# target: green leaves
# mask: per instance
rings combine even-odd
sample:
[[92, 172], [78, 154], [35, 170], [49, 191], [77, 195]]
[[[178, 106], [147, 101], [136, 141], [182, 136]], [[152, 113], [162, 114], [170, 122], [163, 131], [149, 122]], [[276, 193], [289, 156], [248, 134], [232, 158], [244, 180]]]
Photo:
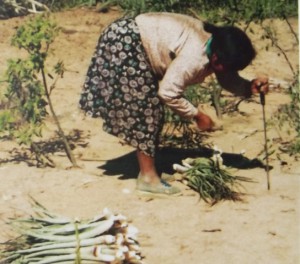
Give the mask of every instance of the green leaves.
[[15, 130], [15, 134], [14, 134], [17, 139], [17, 140], [20, 145], [25, 144], [23, 145], [28, 145], [32, 144], [33, 140], [33, 136], [41, 137], [42, 136], [42, 132], [43, 124], [39, 123], [41, 124], [32, 123], [31, 121], [31, 123], [27, 123], [23, 125], [16, 131]]
[[42, 15], [32, 18], [18, 29], [12, 40], [12, 44], [27, 51], [27, 58], [24, 59], [10, 60], [8, 64], [8, 69], [6, 73], [8, 84], [6, 94], [6, 102], [0, 102], [4, 105], [6, 112], [0, 113], [0, 137], [6, 135], [1, 132], [8, 131], [10, 136], [14, 136], [20, 144], [24, 144], [31, 145], [31, 150], [35, 155], [39, 166], [48, 165], [41, 156], [44, 155], [38, 148], [34, 147], [33, 140], [35, 136], [41, 137], [42, 128], [47, 114], [46, 106], [48, 106], [58, 130], [58, 133], [64, 143], [66, 152], [68, 157], [74, 166], [77, 166], [76, 161], [72, 153], [67, 139], [64, 134], [54, 109], [50, 96], [51, 92], [55, 87], [58, 78], [63, 77], [64, 69], [64, 64], [60, 60], [54, 68], [56, 76], [55, 80], [49, 72], [47, 76], [54, 80], [49, 90], [46, 75], [45, 62], [49, 53], [50, 44], [52, 43], [59, 32], [57, 25], [49, 20], [47, 13]]
[[45, 108], [45, 100], [43, 99], [44, 93], [43, 87], [41, 83], [37, 78], [34, 63], [30, 60], [10, 60], [7, 72], [8, 84], [7, 91], [6, 95], [8, 99], [11, 106], [18, 110], [20, 115], [24, 121], [36, 123], [42, 122], [43, 118], [46, 116], [47, 112]]
[[46, 117], [48, 113], [46, 107], [48, 104], [43, 83], [39, 78], [39, 74], [44, 67], [44, 63], [47, 57], [50, 43], [52, 43], [57, 33], [57, 27], [49, 21], [47, 16], [37, 16], [21, 26], [16, 32], [12, 39], [12, 45], [16, 46], [27, 51], [27, 58], [11, 60], [8, 61], [8, 66], [6, 72], [7, 87], [1, 104], [4, 108], [0, 113], [0, 137], [8, 136], [16, 139], [19, 144], [31, 145], [35, 137], [41, 137], [43, 125]]
[[26, 50], [31, 54], [38, 54], [45, 59], [50, 45], [58, 34], [59, 33], [59, 29], [57, 25], [49, 20], [47, 15], [41, 15], [29, 20], [27, 24], [20, 26], [12, 40], [12, 45], [16, 46], [20, 48], [24, 48]]
[[271, 120], [271, 124], [278, 126], [281, 130], [286, 129], [284, 125], [286, 124], [290, 125], [288, 127], [287, 133], [295, 136], [295, 138], [289, 142], [286, 142], [286, 139], [281, 143], [287, 146], [283, 146], [281, 149], [289, 153], [290, 154], [295, 155], [300, 153], [300, 120], [299, 116], [300, 110], [300, 98], [299, 77], [299, 71], [294, 78], [294, 83], [288, 88], [288, 93], [291, 99], [290, 103], [282, 105], [278, 108], [277, 112], [272, 116]]
[[252, 180], [246, 177], [232, 176], [229, 171], [222, 167], [221, 161], [205, 158], [197, 158], [190, 163], [191, 167], [186, 173], [187, 185], [191, 188], [198, 192], [201, 198], [206, 202], [213, 205], [221, 200], [232, 200], [237, 201], [241, 200], [241, 193], [238, 191], [241, 186], [240, 181], [252, 182]]
[[41, 136], [41, 126], [47, 113], [45, 106], [47, 105], [46, 101], [43, 99], [44, 91], [41, 82], [37, 79], [34, 64], [30, 59], [18, 60], [10, 60], [8, 63], [8, 68], [6, 72], [6, 75], [8, 83], [7, 89], [5, 93], [5, 98], [2, 103], [5, 109], [0, 112], [0, 135], [7, 135], [15, 137], [20, 144], [31, 144], [33, 136]]
[[12, 105], [18, 109], [20, 115], [20, 119], [33, 124], [38, 124], [42, 122], [47, 113], [45, 106], [46, 106], [45, 91], [42, 83], [37, 77], [39, 73], [44, 67], [44, 63], [48, 54], [49, 46], [54, 40], [58, 33], [58, 27], [53, 23], [48, 20], [48, 16], [42, 15], [30, 20], [19, 28], [12, 39], [12, 45], [25, 49], [28, 53], [28, 58], [24, 59], [10, 60], [8, 63], [8, 69], [6, 73], [8, 80], [7, 96], [10, 105]]

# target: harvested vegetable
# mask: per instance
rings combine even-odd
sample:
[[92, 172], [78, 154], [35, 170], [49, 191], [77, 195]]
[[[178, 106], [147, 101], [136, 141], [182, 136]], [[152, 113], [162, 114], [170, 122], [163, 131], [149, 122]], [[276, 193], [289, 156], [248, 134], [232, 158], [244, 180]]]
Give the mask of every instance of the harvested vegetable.
[[140, 246], [137, 240], [137, 236], [138, 230], [133, 226], [129, 224], [125, 216], [118, 214], [114, 214], [106, 209], [98, 216], [91, 220], [75, 220], [51, 214], [43, 207], [39, 204], [35, 202], [35, 215], [27, 219], [14, 219], [9, 223], [22, 235], [13, 240], [7, 241], [4, 245], [4, 250], [0, 252], [0, 263], [11, 264], [53, 264], [57, 263], [62, 264], [94, 264], [98, 263], [129, 264], [143, 264], [140, 250]]
[[252, 182], [251, 178], [246, 177], [236, 176], [231, 175], [228, 169], [223, 165], [223, 161], [221, 155], [222, 153], [219, 149], [215, 148], [214, 155], [210, 158], [199, 158], [193, 159], [189, 158], [182, 161], [182, 165], [176, 164], [173, 165], [174, 170], [178, 172], [183, 174], [182, 181], [186, 183], [186, 185], [198, 192], [201, 198], [206, 202], [213, 205], [222, 200], [226, 200], [241, 201], [243, 193], [239, 192], [242, 186], [240, 181], [248, 182]]

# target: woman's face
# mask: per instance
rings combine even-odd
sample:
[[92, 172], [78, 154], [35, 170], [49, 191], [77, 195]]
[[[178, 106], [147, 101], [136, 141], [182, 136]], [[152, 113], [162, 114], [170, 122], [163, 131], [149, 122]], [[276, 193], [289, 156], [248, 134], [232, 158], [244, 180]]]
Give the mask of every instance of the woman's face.
[[214, 72], [218, 73], [222, 73], [227, 71], [230, 69], [228, 69], [222, 64], [218, 62], [218, 58], [216, 54], [215, 53], [211, 56], [210, 61], [210, 63], [212, 68]]

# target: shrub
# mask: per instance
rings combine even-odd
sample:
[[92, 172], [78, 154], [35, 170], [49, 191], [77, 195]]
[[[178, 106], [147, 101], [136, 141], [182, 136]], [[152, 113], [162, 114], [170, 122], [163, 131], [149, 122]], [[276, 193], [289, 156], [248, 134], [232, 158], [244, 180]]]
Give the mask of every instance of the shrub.
[[[64, 70], [62, 62], [58, 62], [54, 69], [56, 77], [49, 89], [46, 75], [45, 62], [49, 53], [50, 46], [53, 42], [59, 31], [58, 26], [49, 20], [47, 15], [42, 15], [30, 20], [18, 29], [12, 40], [12, 45], [25, 50], [27, 53], [27, 58], [23, 59], [9, 60], [6, 74], [8, 86], [3, 100], [1, 104], [4, 110], [0, 112], [0, 136], [8, 136], [12, 138], [16, 138], [20, 144], [30, 145], [31, 149], [36, 155], [38, 162], [43, 160], [41, 151], [34, 141], [35, 136], [40, 137], [45, 121], [45, 117], [48, 115], [47, 108], [48, 106], [57, 126], [59, 135], [64, 144], [66, 153], [74, 166], [77, 166], [71, 152], [70, 147], [58, 120], [53, 107], [50, 95], [55, 86], [57, 79], [62, 75]], [[53, 77], [49, 72], [48, 76]], [[42, 166], [46, 164], [38, 164]]]

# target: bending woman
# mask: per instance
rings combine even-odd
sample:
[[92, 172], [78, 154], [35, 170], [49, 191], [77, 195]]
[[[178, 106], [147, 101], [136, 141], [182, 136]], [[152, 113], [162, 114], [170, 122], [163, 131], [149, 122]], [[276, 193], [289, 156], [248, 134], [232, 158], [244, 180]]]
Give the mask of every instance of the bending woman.
[[165, 104], [182, 117], [194, 120], [201, 131], [210, 131], [214, 125], [210, 117], [198, 111], [198, 109], [183, 97], [183, 92], [189, 85], [203, 82], [206, 77], [214, 73], [222, 87], [238, 96], [250, 97], [254, 93], [262, 91], [266, 93], [268, 89], [268, 79], [260, 77], [250, 81], [239, 76], [238, 71], [244, 69], [255, 58], [255, 51], [247, 35], [236, 27], [217, 27], [185, 15], [169, 13], [149, 13], [139, 15], [134, 18], [122, 18], [114, 22], [105, 29], [100, 37], [89, 67], [80, 100], [80, 107], [90, 116], [104, 118], [103, 130], [118, 137], [137, 149], [137, 155], [140, 171], [137, 182], [138, 191], [169, 195], [179, 195], [180, 190], [161, 179], [156, 170], [154, 159], [159, 134], [163, 126], [163, 105]]

